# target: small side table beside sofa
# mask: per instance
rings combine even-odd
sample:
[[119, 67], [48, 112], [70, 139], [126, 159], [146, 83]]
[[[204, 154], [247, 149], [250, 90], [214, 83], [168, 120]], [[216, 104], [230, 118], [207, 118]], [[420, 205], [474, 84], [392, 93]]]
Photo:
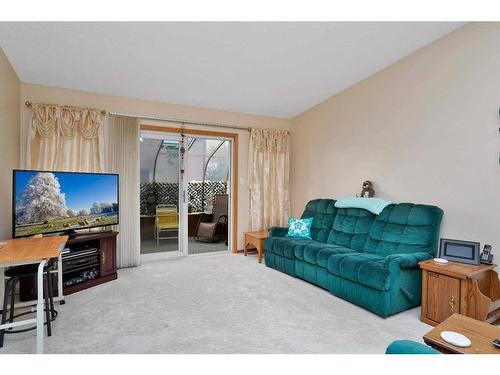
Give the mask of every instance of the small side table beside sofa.
[[500, 285], [498, 274], [493, 270], [497, 265], [473, 265], [454, 262], [449, 262], [445, 264], [440, 264], [431, 259], [419, 263], [422, 273], [422, 297], [421, 320], [427, 324], [436, 325], [442, 322], [455, 313], [461, 314], [477, 320], [492, 323], [499, 321], [500, 317]]
[[261, 230], [263, 231], [245, 232], [244, 235], [244, 255], [247, 256], [248, 250], [248, 245], [253, 245], [257, 251], [258, 257], [258, 262], [261, 263], [262, 261], [264, 250], [264, 242], [269, 236], [268, 230]]

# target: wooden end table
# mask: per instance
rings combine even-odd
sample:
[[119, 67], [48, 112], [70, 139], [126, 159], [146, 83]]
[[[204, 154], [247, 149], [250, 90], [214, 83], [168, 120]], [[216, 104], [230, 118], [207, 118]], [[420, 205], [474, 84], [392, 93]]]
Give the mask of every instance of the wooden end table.
[[[460, 314], [454, 314], [425, 335], [424, 334], [423, 339], [426, 344], [443, 353], [448, 354], [500, 354], [500, 349], [495, 347], [492, 343], [493, 340], [500, 338], [500, 328], [493, 325], [478, 321]], [[471, 340], [471, 346], [464, 348], [452, 345], [443, 340], [440, 335], [442, 331], [452, 331], [462, 334]]]
[[264, 251], [264, 240], [270, 236], [267, 230], [261, 230], [263, 231], [245, 232], [244, 234], [245, 238], [244, 239], [244, 255], [247, 256], [248, 250], [248, 245], [252, 245], [256, 248], [258, 255], [258, 262], [261, 264]]
[[444, 321], [453, 314], [458, 313], [482, 321], [493, 323], [500, 319], [500, 285], [498, 274], [493, 270], [497, 265], [472, 265], [454, 262], [449, 262], [445, 264], [440, 264], [431, 259], [419, 263], [422, 273], [422, 297], [421, 320], [427, 324], [436, 325]]

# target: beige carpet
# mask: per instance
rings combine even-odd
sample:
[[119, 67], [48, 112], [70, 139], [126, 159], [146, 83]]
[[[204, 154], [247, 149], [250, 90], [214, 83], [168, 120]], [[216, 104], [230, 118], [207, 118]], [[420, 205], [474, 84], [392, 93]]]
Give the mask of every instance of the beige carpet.
[[[412, 339], [422, 342], [421, 338], [431, 327], [420, 322], [417, 308], [383, 319], [361, 308], [333, 296], [326, 291], [307, 283], [258, 264], [255, 256], [224, 254], [197, 256], [146, 263], [137, 268], [119, 270], [119, 280], [68, 296], [66, 305], [58, 306], [59, 316], [53, 326], [53, 336], [46, 339], [46, 353], [383, 353], [387, 345], [395, 339]], [[33, 353], [35, 346], [34, 332], [6, 336], [4, 347], [0, 353]]]
[[[176, 251], [179, 249], [178, 240], [176, 239], [172, 239], [168, 240], [161, 240], [159, 247], [156, 240], [141, 240], [141, 254], [146, 254], [167, 252]], [[201, 254], [213, 252], [225, 251], [229, 248], [225, 245], [225, 241], [223, 240], [219, 242], [207, 242], [195, 241], [193, 237], [188, 237], [188, 254]]]

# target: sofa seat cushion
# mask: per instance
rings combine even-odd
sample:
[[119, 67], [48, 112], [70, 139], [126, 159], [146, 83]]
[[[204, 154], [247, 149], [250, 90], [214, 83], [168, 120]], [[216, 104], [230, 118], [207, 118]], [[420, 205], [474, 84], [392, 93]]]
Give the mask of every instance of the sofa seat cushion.
[[312, 240], [299, 238], [281, 237], [270, 237], [265, 240], [264, 245], [265, 251], [273, 253], [277, 255], [291, 259], [295, 259], [294, 252], [295, 247], [300, 246], [304, 246], [308, 244], [315, 243], [319, 243]]
[[[325, 250], [330, 250], [334, 253], [357, 252], [354, 250], [332, 244], [328, 244], [323, 242], [317, 241], [309, 241], [295, 244], [294, 253], [295, 258], [299, 260], [306, 261], [312, 264], [317, 264], [316, 258], [319, 251], [325, 249], [321, 253], [326, 257], [327, 251]], [[307, 260], [305, 256], [306, 248], [308, 252]], [[326, 268], [326, 259], [322, 267]]]
[[384, 257], [376, 254], [368, 254], [364, 253], [356, 254], [349, 253], [345, 254], [337, 254], [329, 256], [327, 263], [327, 268], [329, 272], [335, 275], [366, 286], [379, 290], [389, 290], [390, 285], [389, 276], [388, 263]]
[[334, 254], [348, 254], [357, 253], [355, 250], [348, 248], [340, 246], [321, 243], [317, 243], [313, 244], [308, 244], [304, 246], [303, 257], [304, 261], [310, 264], [317, 265], [324, 268], [327, 268], [327, 262], [329, 257]]

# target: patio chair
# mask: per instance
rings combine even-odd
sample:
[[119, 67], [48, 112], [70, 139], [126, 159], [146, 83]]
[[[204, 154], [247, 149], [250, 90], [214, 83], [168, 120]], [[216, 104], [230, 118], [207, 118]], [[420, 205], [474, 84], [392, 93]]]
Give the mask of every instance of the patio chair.
[[170, 239], [179, 238], [176, 236], [160, 237], [161, 233], [167, 231], [178, 231], [178, 214], [176, 205], [156, 205], [155, 224], [155, 237], [158, 247], [160, 239]]
[[215, 194], [214, 197], [213, 210], [212, 214], [202, 213], [199, 219], [196, 229], [194, 238], [196, 241], [211, 242], [215, 242], [223, 236], [226, 240], [226, 244], [227, 242], [228, 206], [228, 194]]

